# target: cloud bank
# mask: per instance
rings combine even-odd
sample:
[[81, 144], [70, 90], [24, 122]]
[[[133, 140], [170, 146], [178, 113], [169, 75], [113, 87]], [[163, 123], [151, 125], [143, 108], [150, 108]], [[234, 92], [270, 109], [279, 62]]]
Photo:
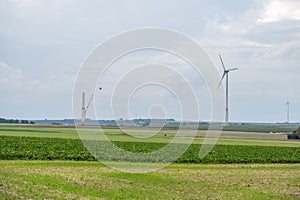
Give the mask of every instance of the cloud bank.
[[[217, 55], [221, 53], [227, 67], [239, 67], [239, 71], [230, 74], [230, 117], [232, 121], [261, 121], [270, 122], [285, 121], [285, 103], [288, 97], [291, 104], [291, 121], [300, 121], [300, 101], [298, 77], [300, 70], [298, 64], [300, 60], [300, 2], [296, 0], [276, 0], [216, 1], [158, 1], [91, 1], [87, 2], [66, 0], [67, 1], [35, 1], [5, 0], [0, 2], [0, 72], [0, 88], [1, 96], [0, 109], [1, 117], [32, 118], [67, 118], [72, 117], [72, 89], [76, 74], [81, 64], [88, 55], [99, 43], [120, 32], [141, 27], [157, 27], [173, 29], [183, 33], [194, 39], [206, 49], [209, 55], [222, 73], [222, 69]], [[151, 60], [173, 64], [175, 59], [167, 58], [162, 54], [153, 56]], [[110, 118], [109, 109], [103, 108], [99, 118]], [[200, 88], [205, 88], [204, 84], [196, 78], [191, 80]], [[204, 89], [199, 91], [197, 95], [201, 98], [207, 99]], [[205, 110], [203, 114], [203, 120], [209, 120], [209, 111]], [[137, 108], [135, 115], [144, 117]], [[201, 106], [208, 107], [206, 99]], [[116, 70], [111, 76], [120, 72]], [[186, 76], [193, 75], [187, 71]], [[168, 97], [164, 102], [168, 104]], [[144, 104], [140, 104], [141, 111]]]

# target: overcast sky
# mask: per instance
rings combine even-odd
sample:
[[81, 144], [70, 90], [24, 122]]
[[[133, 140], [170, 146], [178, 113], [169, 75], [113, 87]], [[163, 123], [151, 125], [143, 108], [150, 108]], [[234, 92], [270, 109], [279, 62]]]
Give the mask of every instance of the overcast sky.
[[[230, 121], [275, 122], [282, 122], [286, 120], [286, 108], [285, 103], [289, 98], [291, 111], [291, 121], [300, 121], [300, 94], [299, 90], [300, 60], [300, 2], [296, 0], [257, 0], [231, 1], [227, 0], [153, 1], [119, 1], [39, 0], [0, 0], [0, 117], [34, 119], [73, 118], [72, 95], [74, 81], [77, 73], [82, 63], [93, 49], [100, 43], [114, 35], [128, 30], [145, 27], [158, 27], [176, 30], [188, 36], [204, 47], [222, 75], [222, 67], [217, 55], [221, 53], [227, 67], [239, 67], [238, 71], [230, 72]], [[143, 93], [139, 93], [139, 101], [133, 107], [133, 117], [147, 117], [143, 102]], [[99, 118], [113, 118], [104, 99], [100, 105], [101, 111], [98, 115]], [[202, 120], [209, 120], [209, 110], [203, 109], [201, 116]], [[170, 98], [165, 98], [158, 102], [172, 108]], [[178, 118], [178, 113], [169, 111], [167, 117]], [[203, 91], [199, 90], [197, 94], [199, 98], [207, 98]], [[142, 59], [142, 54], [134, 57]], [[145, 94], [145, 100], [151, 98]], [[193, 84], [200, 84], [196, 79]], [[165, 61], [161, 56], [160, 61]], [[110, 73], [113, 79], [114, 73]]]

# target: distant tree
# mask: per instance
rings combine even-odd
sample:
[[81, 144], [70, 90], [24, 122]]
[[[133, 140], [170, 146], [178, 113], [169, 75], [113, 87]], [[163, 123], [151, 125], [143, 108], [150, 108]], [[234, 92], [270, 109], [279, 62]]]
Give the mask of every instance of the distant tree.
[[15, 118], [14, 123], [19, 123], [19, 121], [20, 120], [16, 119]]
[[14, 123], [14, 120], [13, 119], [9, 119], [8, 121], [7, 119], [7, 123]]
[[21, 120], [21, 124], [28, 124], [29, 123], [28, 120]]
[[31, 121], [30, 120], [30, 124], [35, 124], [35, 122]]

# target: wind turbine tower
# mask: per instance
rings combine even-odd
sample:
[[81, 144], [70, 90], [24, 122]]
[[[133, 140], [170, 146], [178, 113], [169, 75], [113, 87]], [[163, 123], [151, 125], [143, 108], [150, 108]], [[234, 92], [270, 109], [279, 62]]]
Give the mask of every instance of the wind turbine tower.
[[226, 69], [226, 68], [223, 62], [221, 55], [219, 53], [219, 56], [222, 66], [224, 70], [222, 77], [219, 83], [218, 87], [220, 87], [221, 84], [225, 76], [226, 76], [226, 103], [225, 112], [226, 110], [225, 117], [225, 126], [228, 126], [229, 124], [229, 99], [228, 94], [229, 88], [228, 84], [229, 86], [229, 72], [232, 71], [239, 69], [237, 68]]
[[289, 120], [290, 116], [290, 104], [288, 99], [286, 104], [287, 108], [287, 123], [289, 123], [289, 122], [290, 118]]
[[86, 113], [91, 102], [94, 96], [94, 93], [89, 100], [88, 104], [87, 105], [86, 107], [85, 104], [85, 92], [83, 92], [82, 97], [82, 106], [81, 110], [82, 108], [81, 121], [81, 125], [83, 126], [85, 125], [86, 117]]

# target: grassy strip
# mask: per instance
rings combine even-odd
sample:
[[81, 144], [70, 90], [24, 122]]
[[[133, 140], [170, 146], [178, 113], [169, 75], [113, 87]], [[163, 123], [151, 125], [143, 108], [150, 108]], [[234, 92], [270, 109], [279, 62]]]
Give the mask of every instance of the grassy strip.
[[[290, 125], [286, 126], [282, 125], [231, 125], [229, 126], [225, 126], [223, 127], [223, 131], [233, 131], [252, 132], [259, 132], [263, 133], [276, 132], [290, 132], [295, 130], [299, 127], [295, 125]], [[209, 126], [201, 125], [199, 126], [199, 130], [207, 130]]]
[[[247, 124], [243, 125], [231, 124], [231, 125], [223, 127], [223, 131], [229, 131], [250, 132], [258, 132], [262, 133], [277, 132], [290, 132], [296, 130], [298, 127], [298, 125], [274, 125], [276, 124], [268, 125]], [[60, 129], [64, 129], [69, 128], [67, 129], [75, 130], [74, 126], [49, 125], [33, 124], [35, 125], [27, 124], [1, 124], [0, 122], [0, 131], [4, 128], [24, 128], [37, 129], [35, 128], [42, 129], [54, 129], [52, 128]], [[102, 129], [104, 129], [108, 132], [110, 130], [114, 132], [122, 132], [122, 130], [117, 127], [102, 126]], [[164, 131], [171, 130], [177, 130], [179, 126], [170, 127], [166, 126]], [[198, 128], [200, 130], [207, 130], [209, 126], [207, 125], [199, 125]], [[142, 127], [123, 127], [121, 128], [128, 129], [137, 129]], [[98, 128], [97, 126], [89, 126], [85, 127], [85, 128], [89, 129]], [[143, 127], [144, 130], [151, 130], [151, 127]], [[180, 128], [186, 128], [187, 130], [192, 127], [186, 126], [184, 126]]]
[[288, 168], [283, 168], [283, 165], [222, 165], [218, 166], [214, 165], [209, 165], [216, 168], [207, 168], [207, 165], [198, 165], [198, 168], [189, 168], [196, 165], [178, 164], [173, 168], [162, 169], [158, 171], [145, 174], [140, 172], [135, 174], [116, 171], [99, 165], [99, 163], [91, 162], [49, 161], [0, 161], [0, 199], [298, 199], [300, 195], [299, 190], [299, 176], [300, 168], [292, 168], [296, 165], [284, 165]]
[[[242, 164], [196, 164], [186, 163], [188, 164], [180, 163], [174, 163], [163, 168], [167, 170], [172, 169], [201, 170], [241, 170], [243, 169], [246, 170], [300, 170], [300, 164]], [[106, 168], [106, 165], [98, 161], [68, 161], [54, 160], [50, 161], [40, 160], [0, 160], [0, 167], [30, 167], [28, 168], [37, 167], [41, 167], [45, 168], [50, 167], [76, 167], [78, 168], [83, 167], [96, 168], [94, 167], [101, 168]], [[131, 163], [127, 162], [119, 162], [121, 166], [125, 166]]]
[[[84, 146], [80, 140], [72, 139], [50, 138], [24, 137], [20, 137], [0, 136], [0, 159], [5, 160], [65, 160], [88, 161], [95, 161], [95, 159]], [[206, 157], [202, 158], [198, 156], [201, 146], [197, 144], [192, 144], [180, 158], [175, 161], [178, 163], [211, 163], [216, 164], [239, 163], [300, 163], [300, 149], [296, 147], [255, 146], [223, 145], [216, 145], [210, 153]], [[125, 157], [122, 153], [112, 154], [109, 150], [106, 142], [97, 141], [99, 142], [91, 141], [90, 143], [97, 146], [98, 158], [108, 161], [121, 161], [130, 162], [134, 161], [141, 162], [169, 162], [168, 158], [172, 158], [172, 151], [155, 157], [149, 157], [147, 153], [157, 150], [165, 146], [167, 144], [159, 143], [121, 142], [115, 142], [116, 145], [125, 150], [132, 152], [145, 153], [140, 156], [134, 157]], [[173, 150], [180, 149], [182, 144], [173, 144]]]
[[[237, 132], [223, 131], [218, 141], [218, 144], [223, 145], [239, 145], [262, 146], [279, 146], [296, 147], [300, 147], [300, 142], [296, 140], [288, 140], [286, 135], [271, 134], [267, 133], [247, 132]], [[116, 141], [133, 142], [143, 142], [147, 143], [151, 142], [162, 143], [168, 143], [174, 138], [176, 134], [176, 130], [165, 130], [161, 131], [152, 137], [148, 136], [154, 134], [155, 130], [151, 129], [138, 129], [130, 128], [125, 130], [127, 134], [124, 133], [121, 129], [115, 128], [110, 128], [108, 129], [104, 129], [102, 130], [110, 140]], [[75, 128], [51, 128], [19, 126], [13, 127], [6, 127], [0, 126], [0, 135], [7, 136], [37, 137], [61, 138], [66, 139], [79, 139], [79, 136]], [[206, 131], [198, 131], [193, 143], [198, 144], [202, 144], [206, 133]], [[87, 134], [92, 134], [99, 135], [99, 129], [95, 128], [84, 128], [80, 130]], [[184, 130], [181, 140], [182, 144], [183, 143], [191, 138], [191, 134], [188, 130]]]

